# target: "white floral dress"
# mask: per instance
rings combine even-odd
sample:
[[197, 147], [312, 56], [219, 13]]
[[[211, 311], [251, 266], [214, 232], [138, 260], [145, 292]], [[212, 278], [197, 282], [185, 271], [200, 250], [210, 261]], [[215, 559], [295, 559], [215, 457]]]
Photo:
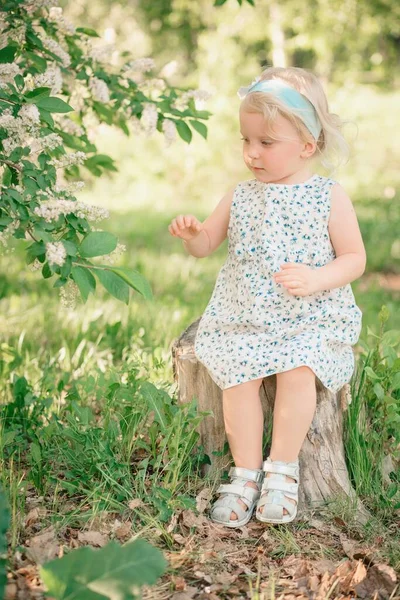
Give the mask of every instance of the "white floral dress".
[[331, 262], [336, 257], [328, 232], [331, 189], [336, 181], [322, 176], [314, 175], [305, 182], [298, 184], [278, 184], [264, 183], [255, 179], [241, 182], [236, 186], [231, 207], [228, 231], [228, 257], [219, 272], [213, 293], [199, 323], [194, 348], [196, 357], [207, 369], [212, 379], [222, 389], [305, 365], [311, 368], [322, 384], [334, 393], [350, 381], [356, 363], [352, 346], [358, 341], [362, 326], [362, 312], [356, 304], [351, 284], [301, 297], [290, 294], [284, 286], [274, 281], [272, 275], [285, 262], [298, 262], [316, 268]]

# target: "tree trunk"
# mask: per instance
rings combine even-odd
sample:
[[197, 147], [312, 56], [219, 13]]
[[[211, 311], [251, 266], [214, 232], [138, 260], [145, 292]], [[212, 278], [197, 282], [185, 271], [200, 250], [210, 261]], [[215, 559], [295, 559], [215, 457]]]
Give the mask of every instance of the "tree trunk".
[[[337, 395], [326, 389], [316, 376], [317, 406], [313, 420], [299, 455], [300, 469], [299, 514], [307, 507], [315, 507], [340, 496], [353, 500], [357, 519], [365, 522], [368, 514], [357, 498], [350, 482], [345, 461], [343, 441], [343, 411], [347, 409], [350, 393], [350, 387], [347, 383]], [[222, 403], [222, 392], [209, 375], [207, 370], [197, 359], [194, 353], [194, 341], [199, 319], [188, 327], [172, 346], [172, 356], [174, 377], [178, 385], [178, 396], [181, 403], [190, 402], [193, 396], [198, 399], [198, 411], [212, 411], [214, 416], [206, 416], [199, 425], [200, 441], [211, 461], [211, 465], [204, 465], [203, 474], [228, 468], [232, 463], [231, 455], [215, 456], [213, 452], [221, 452], [226, 442]], [[265, 378], [260, 389], [260, 395], [266, 423], [271, 423], [276, 389], [276, 374]]]

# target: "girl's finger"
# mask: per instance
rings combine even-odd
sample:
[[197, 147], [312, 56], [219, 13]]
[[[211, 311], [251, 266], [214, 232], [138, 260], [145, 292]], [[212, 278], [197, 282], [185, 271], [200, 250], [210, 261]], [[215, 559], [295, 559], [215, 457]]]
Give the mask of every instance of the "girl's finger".
[[179, 215], [176, 219], [178, 227], [181, 228], [185, 228], [186, 226], [184, 221], [184, 217], [183, 215]]

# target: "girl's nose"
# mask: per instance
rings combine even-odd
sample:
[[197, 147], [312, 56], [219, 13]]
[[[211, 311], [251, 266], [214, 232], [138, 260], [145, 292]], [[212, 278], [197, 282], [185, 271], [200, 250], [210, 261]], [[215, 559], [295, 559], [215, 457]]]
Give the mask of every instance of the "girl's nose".
[[256, 147], [249, 147], [247, 151], [247, 154], [249, 158], [255, 158], [259, 157], [259, 153], [260, 154]]

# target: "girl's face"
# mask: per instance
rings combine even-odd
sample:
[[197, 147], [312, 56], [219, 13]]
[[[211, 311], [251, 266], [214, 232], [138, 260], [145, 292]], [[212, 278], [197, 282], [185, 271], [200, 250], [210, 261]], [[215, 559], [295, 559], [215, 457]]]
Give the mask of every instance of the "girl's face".
[[243, 156], [245, 164], [254, 174], [257, 179], [266, 183], [280, 182], [284, 183], [286, 179], [298, 173], [299, 175], [306, 174], [309, 167], [308, 160], [314, 152], [316, 147], [315, 143], [302, 141], [298, 133], [292, 124], [278, 113], [273, 125], [273, 135], [280, 139], [276, 140], [268, 136], [266, 123], [262, 114], [245, 112], [240, 110], [240, 126], [243, 142]]

